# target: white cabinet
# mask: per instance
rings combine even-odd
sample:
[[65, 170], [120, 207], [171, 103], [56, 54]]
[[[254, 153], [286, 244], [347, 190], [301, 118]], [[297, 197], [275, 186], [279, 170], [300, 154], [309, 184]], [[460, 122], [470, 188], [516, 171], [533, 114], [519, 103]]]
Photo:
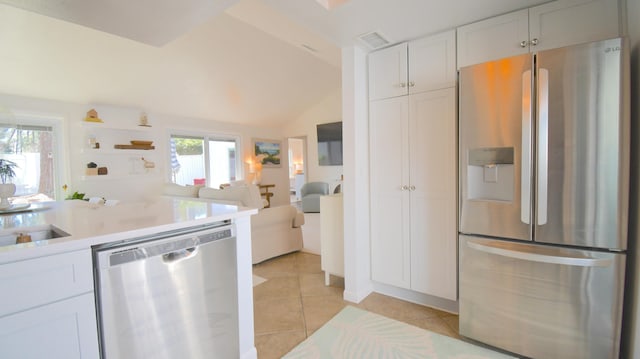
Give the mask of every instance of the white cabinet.
[[85, 359], [100, 357], [97, 336], [97, 327], [95, 317], [95, 304], [93, 292], [65, 300], [44, 305], [39, 307], [0, 318], [0, 358], [9, 358], [38, 359], [45, 358]]
[[374, 281], [456, 301], [457, 294], [456, 209], [457, 178], [456, 169], [456, 144], [455, 87], [412, 95], [370, 102], [370, 148], [371, 234], [371, 257], [372, 277]]
[[374, 100], [411, 94], [454, 86], [456, 80], [455, 63], [455, 30], [396, 45], [385, 49], [374, 52], [369, 55], [369, 100]]
[[407, 95], [408, 70], [407, 63], [407, 43], [402, 43], [385, 49], [370, 53], [368, 57], [369, 77], [369, 95], [370, 99], [378, 99]]
[[531, 50], [536, 51], [613, 38], [620, 36], [618, 0], [598, 0], [582, 1], [573, 0], [571, 1], [557, 1], [535, 7], [529, 9], [529, 29], [531, 41], [537, 38], [537, 44]]
[[[459, 27], [457, 30], [457, 47], [458, 68], [474, 64], [525, 53], [529, 52], [528, 47], [529, 34], [528, 27], [528, 10], [523, 10], [495, 17], [482, 21]], [[520, 44], [524, 41], [524, 47]]]
[[321, 268], [325, 273], [325, 285], [330, 285], [330, 275], [334, 275], [344, 277], [344, 237], [343, 214], [343, 195], [340, 193], [320, 197], [320, 213], [321, 255]]
[[553, 2], [491, 18], [457, 28], [457, 44], [458, 68], [501, 58], [532, 52], [620, 36], [618, 0], [565, 0]]
[[0, 265], [0, 287], [7, 289], [4, 295], [0, 296], [0, 358], [99, 358], [99, 353], [92, 271], [91, 250], [79, 251]]
[[410, 201], [409, 212], [411, 217], [410, 224], [411, 250], [410, 258], [411, 266], [411, 289], [444, 298], [456, 300], [457, 294], [457, 211], [456, 203], [457, 191], [456, 99], [455, 88], [450, 88], [411, 96], [409, 103], [409, 147], [410, 167], [409, 184]]
[[370, 138], [370, 181], [371, 249], [371, 272], [373, 280], [383, 283], [405, 288], [410, 287], [410, 258], [409, 215], [408, 210], [409, 192], [406, 188], [409, 180], [409, 149], [406, 145], [408, 136], [409, 101], [406, 96], [370, 102], [370, 122], [369, 126]]

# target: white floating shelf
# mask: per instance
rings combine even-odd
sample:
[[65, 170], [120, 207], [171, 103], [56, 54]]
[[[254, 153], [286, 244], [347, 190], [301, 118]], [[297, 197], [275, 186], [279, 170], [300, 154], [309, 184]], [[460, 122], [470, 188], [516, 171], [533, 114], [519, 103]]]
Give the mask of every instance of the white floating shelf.
[[102, 149], [104, 148], [94, 149], [84, 148], [80, 150], [80, 154], [91, 155], [149, 155], [153, 153], [153, 149], [148, 150], [144, 150], [134, 149], [133, 150], [127, 149], [114, 149], [110, 148]]
[[142, 131], [150, 131], [154, 128], [150, 126], [132, 125], [116, 125], [108, 123], [81, 121], [81, 124], [83, 127], [97, 129], [111, 130]]
[[83, 181], [112, 181], [129, 179], [142, 178], [148, 177], [153, 175], [153, 173], [138, 173], [134, 174], [118, 174], [114, 175], [110, 174], [104, 175], [81, 176], [80, 179]]

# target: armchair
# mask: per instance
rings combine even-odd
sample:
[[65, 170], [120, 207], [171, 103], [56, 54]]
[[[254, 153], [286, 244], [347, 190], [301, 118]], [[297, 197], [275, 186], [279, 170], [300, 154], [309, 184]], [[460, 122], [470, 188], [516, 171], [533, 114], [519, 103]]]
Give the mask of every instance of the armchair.
[[329, 185], [324, 182], [310, 182], [303, 185], [301, 189], [301, 196], [302, 208], [303, 212], [308, 213], [313, 212], [317, 213], [320, 212], [320, 196], [329, 194]]

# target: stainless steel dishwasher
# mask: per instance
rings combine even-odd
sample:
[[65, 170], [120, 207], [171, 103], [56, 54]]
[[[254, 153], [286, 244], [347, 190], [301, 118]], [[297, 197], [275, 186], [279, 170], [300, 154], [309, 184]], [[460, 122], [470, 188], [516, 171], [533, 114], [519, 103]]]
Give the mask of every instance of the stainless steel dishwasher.
[[101, 353], [103, 359], [172, 358], [239, 358], [238, 309], [235, 226], [220, 222], [215, 225], [196, 227], [94, 247], [94, 260]]

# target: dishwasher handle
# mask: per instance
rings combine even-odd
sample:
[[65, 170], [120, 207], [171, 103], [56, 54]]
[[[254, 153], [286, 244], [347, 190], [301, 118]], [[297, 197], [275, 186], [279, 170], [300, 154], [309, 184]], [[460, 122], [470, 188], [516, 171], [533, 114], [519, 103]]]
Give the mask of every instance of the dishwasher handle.
[[156, 241], [152, 239], [147, 242], [121, 247], [115, 247], [98, 254], [98, 262], [102, 261], [104, 257], [108, 257], [108, 266], [111, 267], [155, 257], [160, 257], [165, 264], [173, 263], [185, 259], [193, 257], [197, 255], [198, 249], [201, 246], [214, 241], [233, 237], [231, 229], [227, 229], [195, 233], [174, 238], [166, 238]]
[[168, 264], [174, 263], [191, 257], [197, 255], [198, 249], [200, 247], [191, 247], [167, 253], [162, 255], [162, 259], [163, 263]]

